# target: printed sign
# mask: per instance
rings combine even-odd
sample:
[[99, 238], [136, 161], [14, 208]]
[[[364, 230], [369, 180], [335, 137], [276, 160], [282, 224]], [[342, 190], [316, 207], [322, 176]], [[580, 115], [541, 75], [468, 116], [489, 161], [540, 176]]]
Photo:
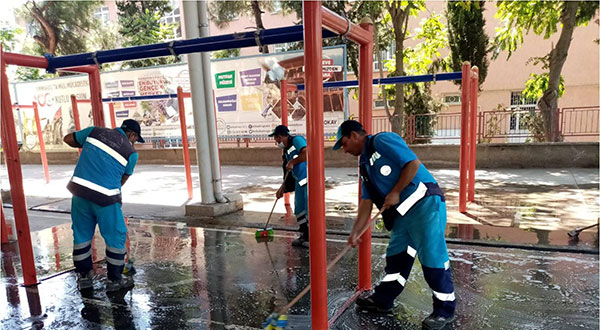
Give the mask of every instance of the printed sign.
[[240, 71], [241, 86], [245, 87], [250, 86], [260, 86], [261, 84], [261, 74], [262, 70], [261, 68], [257, 68], [252, 70]]
[[233, 94], [234, 95], [229, 95], [216, 97], [216, 101], [217, 107], [219, 112], [236, 111], [237, 109], [237, 95]]
[[215, 77], [216, 85], [218, 89], [227, 88], [234, 88], [235, 86], [235, 71], [226, 71], [228, 72], [223, 72], [215, 74]]

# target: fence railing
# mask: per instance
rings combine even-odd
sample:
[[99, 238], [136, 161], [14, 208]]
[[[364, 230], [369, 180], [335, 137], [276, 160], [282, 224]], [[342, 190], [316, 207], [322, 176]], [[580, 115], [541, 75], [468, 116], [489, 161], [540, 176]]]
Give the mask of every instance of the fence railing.
[[[536, 134], [540, 134], [542, 119], [540, 110], [533, 108], [522, 107], [497, 111], [482, 111], [477, 114], [477, 143], [521, 143], [535, 140]], [[410, 115], [405, 117], [403, 121], [403, 131], [407, 143], [460, 144], [460, 121], [461, 115], [458, 111], [453, 113], [426, 114]], [[559, 132], [565, 141], [596, 141], [600, 131], [599, 126], [600, 110], [599, 106], [561, 108], [558, 111]], [[391, 130], [391, 125], [387, 117], [373, 117], [373, 133]]]
[[[535, 133], [530, 128], [533, 118], [537, 116], [541, 121], [541, 115], [540, 110], [533, 108], [517, 108], [500, 111], [482, 111], [477, 114], [477, 143], [519, 143], [533, 141]], [[460, 112], [410, 115], [404, 118], [403, 125], [404, 137], [409, 144], [415, 143], [428, 144], [460, 144]], [[566, 141], [598, 141], [599, 127], [600, 110], [599, 106], [561, 108], [558, 111], [559, 132]], [[269, 146], [273, 144], [273, 139], [266, 136], [219, 136], [219, 144], [224, 147]], [[153, 148], [177, 148], [182, 146], [181, 137], [173, 136], [171, 137], [152, 137], [146, 139]], [[372, 133], [374, 134], [384, 131], [391, 131], [392, 127], [387, 117], [374, 117], [372, 123]], [[190, 146], [196, 145], [193, 134], [189, 134]], [[331, 139], [331, 135], [325, 135], [326, 142]]]

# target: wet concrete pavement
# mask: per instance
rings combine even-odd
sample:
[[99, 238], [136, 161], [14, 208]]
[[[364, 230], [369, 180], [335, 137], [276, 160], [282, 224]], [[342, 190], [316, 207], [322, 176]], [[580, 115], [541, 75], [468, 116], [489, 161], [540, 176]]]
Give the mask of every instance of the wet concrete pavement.
[[[130, 220], [128, 249], [135, 262], [137, 271], [134, 290], [118, 295], [107, 296], [104, 291], [105, 270], [103, 241], [97, 233], [94, 245], [96, 279], [93, 292], [81, 295], [77, 290], [75, 275], [71, 270], [71, 233], [68, 223], [33, 233], [34, 251], [40, 284], [35, 288], [20, 287], [20, 265], [15, 243], [2, 246], [2, 284], [6, 289], [0, 291], [0, 319], [1, 329], [34, 328], [61, 329], [65, 328], [164, 329], [259, 329], [266, 316], [278, 306], [283, 306], [308, 284], [308, 249], [291, 248], [292, 233], [279, 230], [271, 243], [256, 243], [253, 230], [236, 228], [189, 227], [183, 223]], [[449, 244], [449, 248], [458, 303], [457, 310], [458, 320], [448, 329], [598, 329], [598, 255], [472, 246]], [[421, 320], [431, 311], [431, 295], [417, 262], [392, 315], [374, 315], [357, 313], [352, 304], [333, 325], [331, 329], [419, 329]], [[330, 318], [354, 292], [357, 282], [357, 253], [353, 249], [328, 274], [328, 292], [329, 314]], [[291, 329], [309, 329], [310, 299], [308, 294], [289, 312]], [[375, 239], [373, 243], [373, 277], [376, 282], [383, 274], [386, 239]], [[328, 235], [327, 254], [330, 260], [344, 247], [346, 236]]]

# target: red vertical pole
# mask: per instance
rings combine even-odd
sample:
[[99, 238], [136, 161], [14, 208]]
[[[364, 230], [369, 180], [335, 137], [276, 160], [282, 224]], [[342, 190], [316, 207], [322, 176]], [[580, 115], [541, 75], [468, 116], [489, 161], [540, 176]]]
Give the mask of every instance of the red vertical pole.
[[465, 61], [462, 67], [462, 74], [461, 83], [462, 87], [461, 102], [461, 135], [459, 171], [459, 212], [466, 213], [467, 191], [467, 179], [469, 163], [469, 151], [468, 147], [469, 139], [469, 106], [470, 100], [469, 96], [470, 92], [471, 71], [469, 62]]
[[183, 151], [183, 155], [187, 186], [188, 194], [188, 198], [191, 200], [193, 197], [193, 192], [191, 172], [191, 165], [189, 153], [189, 149], [185, 111], [184, 98], [183, 91], [181, 85], [177, 89], [177, 96], [181, 131]]
[[477, 107], [478, 89], [478, 76], [479, 70], [475, 65], [472, 69], [472, 75], [470, 83], [471, 84], [470, 89], [470, 134], [469, 138], [470, 156], [468, 182], [468, 201], [472, 203], [475, 199], [475, 181], [476, 159], [477, 133], [477, 115], [478, 111]]
[[8, 243], [8, 227], [6, 224], [5, 216], [4, 214], [2, 200], [0, 200], [0, 206], [1, 226], [1, 244]]
[[109, 109], [110, 113], [111, 127], [113, 130], [116, 126], [116, 120], [115, 115], [114, 104], [113, 102], [109, 102]]
[[[280, 82], [280, 99], [281, 115], [282, 125], [288, 126], [288, 117], [287, 90], [288, 92], [287, 85], [287, 80], [283, 78]], [[284, 204], [286, 205], [290, 205], [290, 194], [285, 192], [284, 197]]]
[[0, 46], [0, 53], [1, 117], [1, 130], [3, 145], [11, 190], [11, 194], [18, 242], [23, 273], [24, 285], [29, 286], [37, 284], [37, 279], [28, 219], [26, 203], [23, 187], [23, 178], [21, 168], [20, 157], [17, 148], [16, 132], [8, 83], [8, 78], [6, 74], [6, 63], [3, 54], [2, 46]]
[[[368, 134], [372, 133], [372, 92], [373, 86], [372, 82], [373, 76], [373, 41], [360, 45], [359, 54], [359, 119]], [[363, 290], [367, 290], [371, 289], [371, 227], [363, 235], [358, 250], [358, 289]], [[371, 21], [363, 20], [359, 26], [364, 29], [371, 35], [373, 34], [373, 26]], [[360, 180], [359, 182], [359, 197], [360, 195]]]
[[309, 214], [310, 256], [311, 310], [311, 328], [316, 329], [327, 329], [328, 325], [327, 296], [327, 276], [326, 265], [327, 261], [325, 231], [324, 159], [323, 90], [322, 59], [322, 12], [321, 1], [313, 1], [303, 0], [304, 41], [305, 49], [304, 55], [307, 109], [306, 119], [307, 129], [308, 181]]
[[[73, 116], [75, 127], [76, 131], [77, 131], [81, 130], [80, 119], [78, 108], [77, 100], [75, 95], [71, 95], [71, 101]], [[80, 149], [79, 147], [78, 152], [81, 153], [81, 148]]]
[[88, 73], [90, 82], [90, 98], [92, 107], [93, 117], [93, 122], [94, 126], [105, 127], [105, 123], [103, 111], [103, 107], [101, 91], [101, 82], [100, 77], [99, 70], [97, 66], [93, 66], [92, 70]]
[[51, 182], [50, 181], [47, 158], [43, 136], [40, 119], [38, 107], [36, 101], [33, 104], [34, 115], [36, 123], [37, 131], [38, 138], [39, 142], [41, 158], [42, 163], [45, 177], [47, 183]]

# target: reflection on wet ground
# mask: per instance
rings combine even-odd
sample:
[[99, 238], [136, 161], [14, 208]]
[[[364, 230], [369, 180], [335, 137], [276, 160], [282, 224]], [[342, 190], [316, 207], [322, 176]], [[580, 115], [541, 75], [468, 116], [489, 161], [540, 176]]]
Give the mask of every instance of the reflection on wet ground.
[[[300, 292], [309, 282], [309, 250], [291, 247], [292, 234], [280, 231], [270, 243], [256, 243], [253, 230], [188, 227], [181, 223], [163, 223], [130, 220], [129, 255], [135, 259], [135, 287], [129, 292], [107, 296], [105, 292], [104, 247], [100, 236], [95, 238], [95, 283], [93, 292], [78, 293], [74, 272], [68, 271], [72, 264], [70, 227], [66, 225], [36, 233], [33, 237], [38, 272], [41, 283], [35, 289], [19, 287], [20, 264], [15, 244], [2, 246], [2, 283], [7, 290], [0, 290], [0, 317], [3, 329], [30, 328], [60, 329], [64, 328], [167, 329], [259, 329], [269, 313], [284, 305]], [[449, 329], [562, 329], [569, 328], [598, 329], [598, 256], [594, 255], [467, 246], [450, 244], [449, 248], [458, 302], [458, 319]], [[415, 265], [405, 291], [400, 297], [392, 315], [374, 315], [357, 313], [352, 304], [334, 324], [332, 329], [419, 329], [421, 320], [431, 312], [431, 294], [425, 282], [419, 265]], [[328, 277], [328, 301], [330, 318], [353, 293], [357, 282], [357, 255], [354, 249], [334, 267]], [[308, 329], [310, 325], [310, 294], [290, 310], [290, 329]], [[373, 247], [373, 276], [376, 281], [383, 273], [386, 240], [375, 239]], [[345, 237], [330, 236], [327, 246], [327, 254], [331, 259], [344, 247]]]

